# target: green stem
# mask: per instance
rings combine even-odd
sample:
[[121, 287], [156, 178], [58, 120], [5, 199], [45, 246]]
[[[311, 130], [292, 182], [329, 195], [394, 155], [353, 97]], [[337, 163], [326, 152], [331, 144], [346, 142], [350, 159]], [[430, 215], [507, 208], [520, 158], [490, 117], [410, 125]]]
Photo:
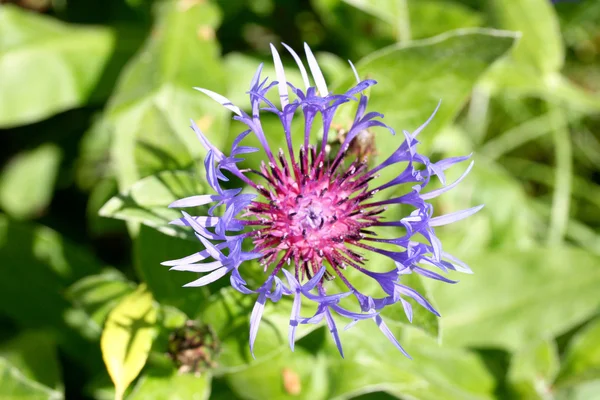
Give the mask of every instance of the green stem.
[[407, 0], [397, 0], [398, 7], [397, 20], [397, 41], [401, 43], [406, 43], [410, 42], [411, 38], [411, 32], [409, 12]]
[[551, 106], [553, 109], [551, 113], [553, 117], [553, 128], [552, 137], [554, 145], [554, 149], [556, 166], [555, 168], [554, 187], [549, 231], [547, 240], [550, 245], [562, 243], [566, 233], [569, 217], [572, 180], [572, 168], [573, 158], [570, 134], [564, 114], [557, 106]]

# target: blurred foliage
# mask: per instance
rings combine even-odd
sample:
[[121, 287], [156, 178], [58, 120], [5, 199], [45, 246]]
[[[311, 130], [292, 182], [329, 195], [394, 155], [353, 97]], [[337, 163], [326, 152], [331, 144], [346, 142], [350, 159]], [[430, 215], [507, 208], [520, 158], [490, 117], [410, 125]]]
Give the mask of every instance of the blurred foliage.
[[[105, 0], [14, 0], [0, 3], [0, 308], [0, 398], [5, 399], [347, 399], [600, 399], [600, 2], [533, 0]], [[306, 41], [314, 50], [331, 87], [346, 88], [355, 79], [345, 60], [353, 59], [361, 76], [377, 79], [369, 107], [386, 115], [386, 121], [398, 131], [419, 127], [441, 100], [440, 111], [421, 138], [423, 151], [437, 158], [474, 152], [476, 165], [461, 187], [437, 201], [438, 210], [451, 211], [485, 202], [486, 208], [468, 221], [438, 230], [446, 249], [469, 262], [476, 274], [462, 277], [459, 286], [411, 281], [437, 305], [444, 317], [438, 320], [416, 310], [412, 326], [398, 313], [386, 314], [390, 327], [414, 358], [408, 361], [366, 322], [342, 333], [347, 359], [341, 359], [323, 327], [301, 326], [295, 353], [286, 349], [290, 303], [268, 305], [252, 359], [247, 344], [248, 320], [254, 299], [217, 284], [207, 288], [182, 289], [190, 277], [158, 265], [161, 261], [181, 257], [199, 248], [190, 232], [166, 223], [179, 215], [166, 207], [172, 200], [208, 190], [202, 172], [203, 149], [187, 126], [192, 118], [218, 147], [229, 148], [238, 128], [220, 106], [191, 89], [204, 86], [246, 107], [244, 92], [258, 63], [265, 62], [265, 75], [275, 77], [268, 44], [283, 41], [297, 49]], [[170, 333], [192, 319], [211, 326], [221, 349], [214, 369], [197, 374], [179, 372], [168, 354]], [[375, 138], [378, 157], [386, 157], [400, 138], [382, 135]], [[276, 119], [262, 121], [274, 146], [285, 143]], [[301, 81], [291, 57], [283, 56], [289, 81]], [[339, 113], [336, 123], [347, 126], [351, 114]], [[251, 154], [249, 166], [261, 160]], [[382, 266], [389, 260], [373, 258]]]

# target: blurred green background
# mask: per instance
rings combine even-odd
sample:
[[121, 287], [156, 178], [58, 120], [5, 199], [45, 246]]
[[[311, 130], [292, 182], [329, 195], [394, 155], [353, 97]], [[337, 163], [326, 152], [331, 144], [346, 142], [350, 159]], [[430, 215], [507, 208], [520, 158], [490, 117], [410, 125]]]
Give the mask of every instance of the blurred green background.
[[[600, 1], [594, 0], [551, 2], [547, 0], [210, 0], [147, 1], [139, 0], [22, 0], [0, 3], [0, 399], [8, 399], [275, 399], [600, 399]], [[437, 285], [411, 277], [411, 284], [435, 303], [444, 317], [436, 319], [419, 309], [411, 326], [396, 308], [383, 314], [414, 360], [406, 359], [367, 321], [341, 334], [347, 358], [341, 360], [323, 327], [305, 327], [293, 354], [286, 345], [290, 302], [268, 307], [257, 340], [255, 361], [248, 353], [248, 318], [254, 300], [228, 290], [224, 281], [202, 289], [182, 289], [195, 276], [172, 272], [158, 263], [197, 251], [199, 245], [184, 232], [164, 225], [178, 214], [165, 206], [176, 198], [204, 192], [201, 147], [188, 126], [192, 117], [215, 144], [226, 150], [240, 128], [218, 104], [191, 89], [194, 85], [211, 89], [246, 107], [245, 93], [257, 64], [265, 61], [265, 73], [275, 80], [268, 44], [284, 42], [300, 51], [303, 41], [311, 45], [332, 88], [349, 86], [352, 78], [346, 59], [354, 60], [361, 76], [378, 80], [369, 106], [397, 130], [413, 130], [424, 121], [441, 98], [443, 104], [433, 123], [421, 135], [421, 152], [435, 158], [474, 153], [475, 167], [463, 184], [436, 202], [438, 215], [485, 202], [485, 209], [469, 220], [437, 230], [447, 251], [468, 262], [476, 274], [457, 277], [458, 285]], [[380, 156], [397, 146], [400, 138], [381, 134], [374, 139]], [[272, 117], [263, 120], [273, 147], [283, 142], [283, 134]], [[281, 53], [291, 81], [298, 78], [291, 56]], [[199, 321], [198, 331], [172, 333], [191, 319]], [[191, 353], [180, 353], [182, 344], [192, 341]]]

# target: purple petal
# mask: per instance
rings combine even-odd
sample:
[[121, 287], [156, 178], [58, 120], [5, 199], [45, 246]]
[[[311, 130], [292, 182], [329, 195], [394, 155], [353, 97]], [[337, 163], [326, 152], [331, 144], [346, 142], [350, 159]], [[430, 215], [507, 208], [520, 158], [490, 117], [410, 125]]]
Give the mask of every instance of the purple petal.
[[422, 268], [417, 266], [415, 266], [411, 269], [415, 272], [425, 277], [441, 281], [448, 283], [452, 283], [453, 284], [458, 282], [454, 281], [444, 277], [444, 276], [438, 274], [428, 270]]
[[421, 198], [425, 200], [433, 199], [434, 198], [450, 190], [459, 184], [467, 175], [471, 170], [475, 162], [472, 161], [466, 171], [455, 181], [453, 183], [441, 188], [427, 193], [421, 194]]
[[329, 310], [326, 308], [324, 311], [325, 316], [329, 330], [335, 342], [339, 352], [342, 358], [344, 358], [344, 355], [341, 342], [338, 333], [337, 328]]
[[197, 287], [204, 286], [213, 282], [219, 279], [225, 275], [229, 272], [229, 268], [225, 267], [222, 267], [201, 278], [191, 282], [184, 285], [184, 287]]
[[429, 224], [432, 227], [446, 225], [461, 220], [470, 216], [474, 214], [480, 210], [485, 206], [483, 205], [478, 206], [456, 212], [440, 216], [430, 219]]
[[295, 339], [296, 330], [299, 322], [299, 316], [301, 305], [301, 295], [296, 292], [294, 299], [292, 308], [290, 321], [289, 340], [290, 347], [292, 351], [294, 351]]
[[249, 342], [251, 354], [255, 358], [253, 350], [255, 341], [257, 334], [261, 318], [263, 313], [266, 300], [266, 293], [262, 292], [259, 296], [253, 308], [250, 320], [250, 329]]
[[207, 95], [219, 103], [226, 108], [230, 110], [239, 116], [242, 116], [242, 112], [237, 106], [233, 105], [231, 101], [225, 97], [221, 95], [207, 89], [195, 87], [193, 88]]
[[295, 61], [300, 71], [305, 87], [307, 90], [310, 86], [308, 77], [307, 72], [300, 58], [296, 52], [290, 47], [284, 43], [281, 44], [288, 50], [288, 52], [291, 54]]
[[412, 136], [415, 137], [429, 124], [434, 117], [438, 110], [441, 104], [441, 100], [440, 100], [437, 105], [435, 109], [429, 118], [420, 126], [413, 132]]
[[318, 88], [321, 97], [326, 97], [329, 93], [325, 80], [317, 61], [307, 43], [304, 43], [304, 47], [307, 58], [308, 64], [317, 88]]
[[196, 273], [205, 272], [210, 272], [224, 265], [219, 261], [213, 261], [213, 262], [198, 264], [183, 264], [175, 266], [170, 268], [170, 270], [177, 271], [198, 272]]
[[419, 293], [415, 290], [407, 286], [399, 284], [396, 284], [396, 290], [398, 290], [400, 294], [410, 297], [423, 307], [435, 315], [439, 317], [441, 316], [436, 309]]
[[168, 207], [171, 208], [183, 208], [200, 206], [204, 205], [220, 200], [220, 195], [197, 195], [195, 196], [188, 197], [181, 199], [177, 200], [171, 203]]
[[375, 322], [379, 328], [392, 344], [402, 352], [407, 358], [412, 359], [410, 356], [403, 348], [389, 329], [383, 320], [378, 314], [374, 319]]

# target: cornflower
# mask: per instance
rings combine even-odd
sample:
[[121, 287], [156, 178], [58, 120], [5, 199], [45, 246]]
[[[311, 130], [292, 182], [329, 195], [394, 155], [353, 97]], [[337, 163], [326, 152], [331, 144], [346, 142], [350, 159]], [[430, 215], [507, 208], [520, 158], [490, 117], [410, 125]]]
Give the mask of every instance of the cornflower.
[[[377, 83], [371, 79], [361, 80], [350, 61], [357, 83], [344, 93], [331, 93], [312, 51], [305, 43], [305, 51], [314, 86], [310, 84], [308, 72], [297, 53], [284, 44], [298, 66], [304, 85], [304, 91], [288, 82], [278, 51], [271, 45], [277, 81], [261, 79], [262, 63], [249, 84], [250, 115], [224, 97], [207, 89], [195, 87], [234, 113], [234, 118], [247, 128], [235, 139], [228, 156], [213, 145], [193, 121], [191, 127], [207, 151], [204, 163], [207, 181], [214, 193], [191, 196], [174, 202], [169, 207], [184, 208], [213, 204], [205, 216], [192, 216], [182, 210], [183, 217], [171, 223], [192, 228], [204, 248], [195, 254], [162, 263], [173, 270], [198, 272], [204, 275], [184, 286], [196, 287], [207, 285], [228, 275], [232, 287], [241, 293], [258, 296], [250, 318], [249, 344], [252, 353], [266, 301], [277, 302], [284, 296], [293, 297], [289, 327], [289, 344], [293, 351], [297, 326], [325, 321], [342, 357], [343, 351], [334, 315], [347, 319], [350, 326], [361, 320], [372, 320], [396, 348], [409, 357], [380, 315], [382, 309], [400, 302], [408, 320], [412, 322], [413, 310], [409, 298], [438, 317], [438, 312], [420, 293], [402, 283], [402, 276], [412, 273], [447, 283], [456, 283], [441, 274], [453, 270], [472, 273], [464, 263], [443, 251], [433, 228], [460, 220], [477, 212], [482, 206], [434, 217], [431, 200], [455, 187], [472, 170], [472, 162], [459, 179], [447, 185], [444, 171], [471, 156], [449, 158], [434, 162], [417, 152], [417, 137], [433, 118], [439, 106], [421, 126], [411, 133], [403, 130], [403, 139], [392, 154], [374, 167], [369, 167], [368, 155], [358, 160], [351, 148], [359, 136], [380, 127], [394, 134], [394, 130], [382, 121], [383, 114], [367, 111], [367, 89]], [[337, 152], [333, 152], [329, 142], [334, 118], [339, 108], [348, 103], [356, 104], [354, 118]], [[261, 124], [261, 113], [273, 113], [279, 118], [288, 149], [273, 152]], [[241, 143], [250, 133], [256, 136], [266, 157], [258, 170], [240, 168], [241, 155], [260, 150]], [[349, 268], [377, 282], [384, 296], [378, 297], [361, 292], [346, 275]], [[388, 271], [376, 271], [368, 264], [366, 256], [370, 251], [392, 259], [395, 268]], [[263, 284], [252, 290], [242, 275], [245, 268], [257, 268], [257, 259], [266, 276]], [[292, 122], [302, 114], [304, 139], [296, 152], [292, 142]], [[387, 207], [410, 206], [413, 211], [399, 219], [388, 221], [384, 219]], [[389, 182], [376, 183], [379, 172], [388, 168], [399, 170]], [[308, 317], [300, 316], [302, 301], [316, 303], [316, 312]], [[395, 227], [399, 237], [384, 238], [378, 235], [382, 227]], [[434, 175], [442, 182], [442, 188], [424, 191]], [[267, 93], [276, 88], [279, 95], [279, 106], [268, 100]], [[233, 189], [220, 186], [236, 177], [242, 187]], [[341, 292], [328, 282], [337, 277], [346, 289]], [[401, 195], [395, 195], [393, 189], [408, 184], [411, 189]], [[377, 192], [390, 192], [383, 200], [374, 200]], [[349, 300], [344, 298], [354, 298], [354, 308], [346, 306]], [[243, 243], [251, 244], [251, 251], [244, 251]], [[320, 138], [313, 138], [315, 130], [320, 132]]]

